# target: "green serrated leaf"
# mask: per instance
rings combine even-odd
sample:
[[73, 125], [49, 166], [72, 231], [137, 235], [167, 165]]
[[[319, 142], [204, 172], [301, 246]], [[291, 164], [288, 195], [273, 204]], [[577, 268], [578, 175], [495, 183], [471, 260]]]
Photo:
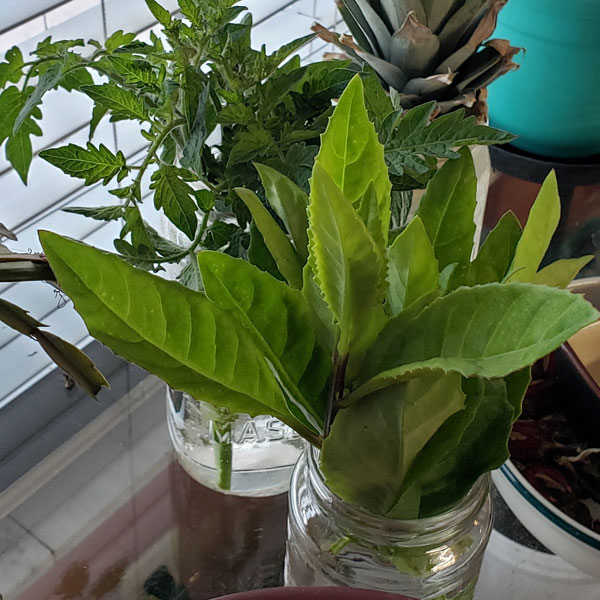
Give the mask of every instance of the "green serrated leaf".
[[123, 217], [124, 213], [124, 209], [122, 205], [116, 205], [114, 206], [90, 207], [68, 207], [62, 210], [68, 213], [77, 214], [97, 220], [106, 221], [112, 221]]
[[394, 241], [388, 251], [388, 279], [387, 304], [389, 315], [394, 316], [406, 309], [425, 296], [434, 293], [438, 290], [438, 263], [435, 257], [434, 250], [420, 218], [416, 216]]
[[308, 256], [308, 218], [307, 214], [308, 196], [291, 180], [276, 170], [268, 166], [255, 163], [256, 168], [260, 176], [268, 202], [277, 215], [283, 222], [293, 241], [296, 251], [304, 263]]
[[490, 378], [501, 377], [533, 363], [553, 350], [581, 328], [597, 319], [600, 315], [592, 306], [581, 297], [564, 290], [523, 283], [492, 283], [470, 288], [460, 288], [433, 302], [415, 317], [399, 315], [390, 321], [381, 333], [370, 353], [371, 364], [365, 368], [363, 376], [371, 379], [349, 396], [349, 402], [355, 401], [373, 391], [427, 371], [456, 371], [467, 377], [477, 376]]
[[20, 79], [22, 75], [22, 70], [24, 66], [24, 60], [21, 50], [16, 46], [14, 46], [5, 53], [5, 62], [0, 63], [0, 88], [3, 88], [8, 82], [17, 83]]
[[196, 201], [200, 209], [204, 212], [206, 212], [212, 209], [214, 205], [214, 196], [212, 192], [208, 190], [194, 190], [194, 196]]
[[315, 162], [311, 183], [311, 195], [309, 209], [309, 262], [314, 272], [316, 281], [340, 329], [338, 348], [339, 356], [345, 356], [362, 333], [366, 323], [371, 319], [374, 308], [382, 302], [385, 286], [385, 268], [383, 256], [354, 208], [319, 162]]
[[22, 179], [23, 183], [27, 184], [28, 171], [33, 157], [32, 145], [29, 134], [23, 127], [18, 132], [12, 135], [8, 140], [5, 147], [6, 157]]
[[102, 85], [82, 86], [81, 91], [88, 95], [94, 102], [105, 107], [110, 110], [114, 119], [134, 119], [142, 121], [148, 121], [149, 117], [142, 99], [133, 93], [120, 87], [114, 83], [100, 84]]
[[516, 249], [509, 271], [508, 281], [532, 281], [545, 255], [560, 219], [560, 201], [555, 171], [551, 171], [543, 183], [536, 199], [531, 208], [528, 219]]
[[204, 251], [197, 255], [207, 296], [221, 308], [232, 312], [250, 334], [280, 383], [290, 407], [290, 411], [299, 414], [297, 418], [316, 434], [321, 434], [322, 430], [328, 379], [331, 366], [329, 359], [318, 343], [314, 332], [306, 326], [308, 307], [300, 291], [293, 289], [243, 260], [233, 258], [221, 253]]
[[172, 19], [170, 14], [168, 10], [167, 10], [154, 0], [145, 0], [147, 6], [152, 14], [158, 22], [168, 28], [171, 25]]
[[62, 75], [62, 68], [63, 64], [59, 62], [54, 63], [41, 75], [35, 88], [28, 96], [17, 117], [14, 123], [13, 130], [13, 134], [17, 133], [23, 124], [30, 116], [39, 103], [46, 92], [56, 87]]
[[252, 191], [242, 188], [235, 188], [236, 192], [251, 212], [254, 223], [263, 236], [265, 244], [273, 257], [280, 272], [292, 287], [298, 289], [302, 288], [302, 264], [299, 257], [289, 239], [263, 205], [258, 197]]
[[477, 181], [473, 161], [469, 150], [465, 148], [460, 150], [460, 159], [449, 161], [437, 172], [428, 185], [417, 212], [423, 223], [433, 246], [440, 270], [453, 263], [468, 264], [472, 250], [475, 231], [474, 214], [476, 203]]
[[[463, 408], [465, 396], [461, 389], [461, 379], [456, 373], [423, 377], [399, 384], [372, 394], [349, 408], [341, 409], [336, 416], [330, 434], [324, 441], [321, 453], [321, 465], [327, 484], [337, 495], [375, 514], [386, 515], [393, 509], [398, 500], [404, 478], [420, 451], [449, 417]], [[418, 501], [415, 507], [417, 513], [403, 518], [415, 518], [418, 514]]]
[[90, 185], [102, 180], [104, 185], [108, 184], [126, 164], [125, 156], [120, 151], [115, 155], [103, 144], [97, 147], [88, 141], [86, 148], [71, 144], [62, 147], [45, 150], [40, 153], [40, 157], [60, 169], [69, 176], [77, 178], [84, 179], [85, 185]]
[[123, 46], [126, 46], [135, 40], [136, 36], [134, 33], [124, 33], [123, 30], [117, 30], [108, 37], [105, 43], [105, 47], [107, 51], [111, 53]]
[[195, 196], [193, 188], [181, 178], [177, 169], [170, 166], [164, 165], [152, 175], [151, 189], [155, 189], [154, 200], [155, 209], [163, 209], [165, 216], [181, 231], [191, 240], [194, 238], [197, 228], [196, 205], [193, 199]]
[[427, 158], [457, 158], [458, 154], [455, 149], [473, 144], [485, 145], [507, 143], [513, 140], [514, 136], [503, 131], [477, 124], [474, 116], [465, 118], [463, 110], [455, 111], [430, 121], [436, 102], [430, 102], [411, 109], [404, 113], [397, 111], [388, 115], [382, 126], [381, 138], [386, 148], [386, 159], [390, 168], [390, 174], [402, 176], [406, 170], [419, 174], [427, 173], [430, 169]]
[[21, 91], [16, 86], [8, 86], [0, 95], [0, 114], [2, 117], [0, 120], [0, 144], [12, 134], [14, 124], [17, 117], [23, 104], [22, 95]]
[[372, 219], [368, 229], [382, 252], [386, 246], [390, 219], [390, 196], [391, 186], [384, 158], [384, 150], [378, 139], [374, 126], [370, 121], [365, 106], [361, 78], [357, 75], [352, 80], [342, 95], [321, 141], [321, 148], [315, 160], [329, 175], [348, 200], [353, 204], [360, 204], [365, 195], [376, 207], [362, 211], [371, 214], [376, 214], [378, 219]]
[[73, 301], [76, 309], [83, 317], [91, 335], [120, 355], [155, 373], [174, 388], [233, 411], [252, 415], [271, 414], [302, 430], [302, 426], [289, 416], [281, 388], [247, 332], [231, 314], [212, 303], [201, 293], [192, 291], [175, 282], [165, 280], [130, 266], [120, 258], [49, 232], [39, 232], [45, 253], [65, 292]]

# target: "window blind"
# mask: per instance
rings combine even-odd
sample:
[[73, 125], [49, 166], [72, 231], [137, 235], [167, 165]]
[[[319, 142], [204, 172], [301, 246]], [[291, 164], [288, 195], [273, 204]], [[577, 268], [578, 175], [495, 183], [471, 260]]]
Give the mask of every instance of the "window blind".
[[[17, 233], [19, 240], [9, 244], [14, 251], [40, 251], [37, 230], [47, 229], [76, 238], [105, 249], [112, 249], [112, 241], [118, 234], [119, 225], [115, 222], [106, 224], [62, 211], [66, 206], [97, 206], [109, 203], [111, 198], [101, 184], [85, 189], [78, 180], [69, 177], [37, 156], [41, 149], [70, 143], [85, 145], [92, 102], [83, 95], [59, 90], [48, 93], [42, 105], [44, 137], [34, 138], [34, 154], [27, 188], [2, 155], [0, 159], [0, 192], [3, 199], [0, 221]], [[78, 38], [103, 40], [116, 29], [148, 34], [155, 24], [143, 0], [30, 0], [26, 2], [0, 2], [0, 54], [15, 44], [28, 53], [44, 38], [63, 39]], [[254, 19], [253, 44], [258, 48], [264, 43], [268, 50], [308, 33], [314, 20], [332, 28], [339, 19], [334, 0], [248, 0], [240, 2], [251, 10]], [[29, 310], [33, 316], [48, 325], [55, 333], [80, 346], [90, 341], [83, 322], [65, 299], [60, 297], [51, 286], [41, 283], [0, 284], [0, 296]], [[0, 380], [0, 409], [55, 367], [35, 342], [0, 324], [0, 362], [3, 376]], [[104, 119], [94, 137], [94, 143], [102, 143], [112, 150], [121, 149], [132, 164], [146, 144], [134, 122], [111, 123]], [[301, 56], [305, 61], [319, 59], [326, 46], [319, 39], [302, 49]], [[173, 12], [177, 7], [177, 0], [162, 0], [162, 4]]]

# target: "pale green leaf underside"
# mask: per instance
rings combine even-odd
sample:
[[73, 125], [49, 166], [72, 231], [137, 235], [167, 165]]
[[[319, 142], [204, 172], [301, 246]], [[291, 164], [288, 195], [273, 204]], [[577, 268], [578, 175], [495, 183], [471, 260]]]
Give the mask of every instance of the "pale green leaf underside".
[[[321, 464], [327, 483], [334, 492], [345, 499], [374, 513], [384, 515], [397, 503], [404, 477], [415, 458], [446, 419], [464, 406], [464, 395], [461, 389], [460, 376], [455, 374], [421, 377], [377, 392], [348, 408], [339, 411], [333, 424], [330, 436], [324, 440], [321, 456]], [[413, 509], [418, 513], [418, 495]]]
[[204, 251], [197, 255], [207, 296], [221, 308], [232, 312], [253, 338], [256, 345], [272, 365], [290, 402], [310, 415], [309, 422], [317, 434], [321, 433], [324, 411], [326, 387], [331, 366], [326, 352], [318, 345], [314, 331], [308, 324], [308, 307], [301, 292], [293, 289], [245, 261], [217, 252]]
[[235, 318], [209, 301], [203, 294], [137, 269], [115, 256], [49, 232], [40, 232], [40, 238], [51, 266], [65, 292], [73, 301], [76, 309], [82, 315], [91, 334], [118, 354], [159, 376], [176, 389], [190, 393], [194, 397], [234, 411], [252, 414], [271, 414], [289, 421], [283, 392], [250, 336]]
[[311, 202], [309, 208], [310, 229], [309, 234], [309, 260], [324, 298], [340, 328], [339, 353], [346, 355], [352, 344], [359, 336], [375, 306], [382, 300], [384, 273], [383, 259], [366, 227], [348, 200], [320, 164], [315, 162], [311, 184]]
[[489, 378], [501, 377], [531, 364], [554, 349], [582, 327], [596, 320], [600, 314], [582, 297], [559, 289], [520, 283], [504, 284], [492, 283], [470, 288], [461, 288], [435, 301], [412, 319], [403, 318], [402, 314], [390, 321], [379, 337], [371, 352], [373, 361], [370, 380], [350, 395], [350, 400], [355, 400], [396, 381], [412, 377], [424, 371], [457, 371], [466, 377], [477, 376]]

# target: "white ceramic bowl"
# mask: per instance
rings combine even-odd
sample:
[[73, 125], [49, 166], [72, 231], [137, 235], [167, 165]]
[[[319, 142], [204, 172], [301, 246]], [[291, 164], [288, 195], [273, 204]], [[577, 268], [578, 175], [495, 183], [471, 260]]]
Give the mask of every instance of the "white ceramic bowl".
[[587, 528], [568, 516], [541, 495], [523, 476], [509, 459], [502, 467], [492, 473], [492, 478], [499, 492], [510, 509], [529, 532], [551, 551], [572, 565], [597, 578], [600, 587], [600, 535]]

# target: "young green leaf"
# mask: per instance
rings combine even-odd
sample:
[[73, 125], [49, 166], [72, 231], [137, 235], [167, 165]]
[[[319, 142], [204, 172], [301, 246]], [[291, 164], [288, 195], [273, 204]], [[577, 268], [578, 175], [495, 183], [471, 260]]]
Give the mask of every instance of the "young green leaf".
[[308, 196], [291, 180], [276, 170], [268, 166], [254, 163], [260, 177], [269, 203], [277, 215], [283, 222], [293, 241], [296, 250], [301, 259], [305, 262], [308, 255], [308, 218], [307, 214]]
[[41, 135], [41, 131], [37, 125], [32, 120], [28, 120], [18, 131], [10, 136], [5, 147], [6, 157], [26, 185], [29, 168], [33, 157], [32, 143], [30, 137], [31, 133], [37, 135]]
[[69, 176], [84, 179], [86, 186], [103, 180], [104, 186], [126, 166], [125, 156], [120, 151], [115, 155], [102, 143], [98, 148], [88, 141], [86, 149], [74, 144], [42, 151], [40, 157], [60, 169]]
[[141, 98], [132, 92], [124, 89], [114, 83], [107, 83], [99, 85], [83, 86], [80, 90], [88, 95], [96, 103], [105, 107], [112, 112], [113, 120], [120, 119], [136, 119], [142, 121], [147, 121], [149, 117], [143, 101]]
[[547, 250], [560, 218], [560, 200], [558, 192], [558, 186], [555, 172], [551, 171], [545, 180], [531, 209], [520, 240], [517, 246], [513, 260], [509, 270], [508, 281], [532, 281]]
[[566, 288], [577, 275], [583, 267], [596, 257], [593, 255], [587, 255], [579, 258], [565, 259], [556, 261], [548, 265], [536, 273], [533, 278], [533, 283], [551, 286], [552, 287]]
[[301, 293], [243, 260], [230, 257], [222, 253], [204, 251], [197, 255], [207, 296], [223, 310], [231, 311], [253, 338], [254, 342], [270, 365], [285, 394], [291, 412], [300, 412], [307, 427], [317, 434], [322, 434], [326, 388], [331, 367], [330, 360], [318, 343], [314, 332], [308, 326], [308, 307]]
[[321, 465], [327, 483], [332, 490], [346, 501], [356, 504], [375, 514], [386, 515], [397, 502], [405, 475], [420, 451], [440, 427], [450, 416], [463, 408], [465, 396], [461, 389], [461, 380], [457, 373], [419, 378], [378, 391], [349, 408], [341, 409], [337, 414], [330, 434], [324, 441], [321, 454]]
[[237, 194], [251, 212], [254, 223], [263, 236], [265, 244], [273, 257], [280, 272], [292, 287], [298, 289], [302, 288], [302, 264], [299, 257], [289, 239], [263, 205], [258, 197], [252, 191], [242, 188], [236, 188]]
[[111, 53], [120, 48], [129, 44], [135, 40], [136, 36], [132, 33], [124, 33], [123, 30], [118, 30], [113, 33], [106, 39], [105, 46], [106, 50]]
[[385, 265], [383, 257], [359, 216], [343, 193], [320, 163], [316, 162], [313, 171], [309, 212], [309, 262], [314, 272], [316, 281], [340, 329], [338, 351], [341, 356], [345, 356], [371, 317], [374, 309], [382, 300], [385, 288]]
[[384, 158], [384, 150], [379, 141], [373, 125], [370, 121], [365, 107], [362, 82], [357, 74], [352, 80], [342, 95], [321, 141], [321, 148], [315, 162], [329, 175], [348, 200], [353, 204], [358, 204], [371, 188], [369, 199], [374, 205], [372, 212], [378, 215], [377, 221], [372, 221], [369, 230], [382, 252], [386, 246], [390, 219], [390, 196], [391, 186]]
[[423, 297], [438, 290], [438, 265], [433, 248], [420, 218], [416, 216], [394, 241], [388, 251], [388, 281], [387, 302], [388, 312], [391, 316], [395, 316]]
[[170, 13], [155, 0], [145, 0], [146, 4], [150, 11], [157, 21], [166, 27], [170, 27], [172, 20]]
[[49, 232], [40, 232], [40, 238], [46, 254], [63, 290], [73, 300], [75, 307], [83, 317], [91, 334], [118, 354], [153, 372], [174, 388], [233, 411], [254, 415], [271, 414], [305, 431], [288, 413], [283, 392], [250, 335], [230, 313], [219, 308], [200, 293], [134, 268], [115, 256]]
[[413, 318], [404, 318], [402, 313], [390, 321], [379, 337], [370, 354], [373, 363], [363, 374], [372, 378], [349, 396], [349, 401], [356, 401], [375, 390], [416, 375], [424, 371], [456, 371], [467, 377], [477, 376], [490, 378], [501, 377], [531, 364], [556, 348], [578, 330], [598, 319], [600, 314], [582, 297], [563, 290], [529, 284], [518, 283], [506, 284], [492, 283], [470, 288], [460, 288], [435, 301]]
[[164, 165], [152, 175], [151, 189], [155, 190], [154, 197], [154, 205], [156, 209], [163, 209], [165, 216], [181, 231], [191, 240], [195, 235], [197, 227], [196, 205], [193, 199], [195, 190], [181, 178], [176, 168]]
[[20, 80], [24, 63], [23, 55], [21, 51], [17, 46], [14, 46], [5, 53], [5, 62], [0, 63], [0, 88], [2, 88], [9, 82], [16, 83]]
[[474, 217], [477, 183], [473, 161], [469, 149], [461, 149], [459, 159], [447, 161], [431, 180], [418, 208], [417, 215], [421, 218], [433, 246], [440, 270], [453, 263], [468, 264], [472, 250], [475, 231]]
[[455, 289], [462, 285], [471, 286], [475, 285], [502, 281], [507, 273], [514, 256], [515, 250], [522, 233], [521, 226], [515, 214], [509, 211], [503, 215], [494, 228], [488, 235], [474, 260], [466, 265], [459, 265], [451, 275], [448, 289]]
[[8, 86], [0, 95], [0, 114], [2, 117], [0, 120], [0, 145], [6, 139], [10, 137], [12, 133], [14, 124], [17, 117], [23, 104], [22, 95], [21, 91], [16, 86]]

